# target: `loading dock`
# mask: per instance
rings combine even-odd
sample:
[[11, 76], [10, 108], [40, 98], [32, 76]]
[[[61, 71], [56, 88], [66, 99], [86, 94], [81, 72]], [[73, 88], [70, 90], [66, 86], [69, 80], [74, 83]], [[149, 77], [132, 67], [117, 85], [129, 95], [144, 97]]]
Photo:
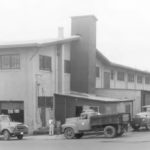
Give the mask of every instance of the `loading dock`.
[[82, 111], [90, 107], [90, 108], [103, 114], [111, 114], [127, 112], [131, 114], [132, 116], [133, 112], [133, 100], [131, 99], [116, 99], [103, 97], [99, 97], [87, 94], [72, 93], [70, 94], [55, 94], [54, 97], [54, 114], [56, 121], [61, 121], [61, 123], [64, 123], [66, 118], [71, 117], [75, 117], [79, 116]]

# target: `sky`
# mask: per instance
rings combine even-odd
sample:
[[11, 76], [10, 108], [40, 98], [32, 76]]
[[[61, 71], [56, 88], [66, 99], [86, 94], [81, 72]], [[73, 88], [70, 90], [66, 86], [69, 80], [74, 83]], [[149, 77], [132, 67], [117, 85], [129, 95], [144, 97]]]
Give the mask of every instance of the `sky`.
[[150, 0], [0, 0], [0, 44], [16, 41], [26, 41], [35, 40], [52, 39], [57, 37], [58, 27], [64, 27], [64, 33], [66, 37], [70, 35], [71, 25], [70, 27], [71, 20], [71, 16], [88, 15], [95, 15], [98, 20], [97, 23], [97, 49], [101, 51], [110, 61], [120, 64], [143, 70], [150, 71], [150, 5]]

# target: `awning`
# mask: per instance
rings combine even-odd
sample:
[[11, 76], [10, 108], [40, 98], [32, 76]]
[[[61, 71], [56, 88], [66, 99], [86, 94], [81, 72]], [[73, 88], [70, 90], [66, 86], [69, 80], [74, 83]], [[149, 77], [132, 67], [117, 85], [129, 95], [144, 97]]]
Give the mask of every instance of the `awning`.
[[135, 100], [133, 99], [125, 99], [127, 98], [121, 99], [106, 97], [100, 97], [98, 96], [85, 93], [75, 92], [71, 92], [69, 93], [62, 94], [58, 93], [54, 93], [57, 95], [71, 97], [73, 97], [85, 99], [94, 100], [104, 102], [132, 102]]

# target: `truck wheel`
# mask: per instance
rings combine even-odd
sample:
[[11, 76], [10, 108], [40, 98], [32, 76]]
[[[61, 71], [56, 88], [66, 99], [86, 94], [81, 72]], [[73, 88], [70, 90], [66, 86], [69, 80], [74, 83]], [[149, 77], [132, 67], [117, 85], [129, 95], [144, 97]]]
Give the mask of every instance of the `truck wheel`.
[[106, 126], [104, 129], [104, 133], [105, 137], [112, 138], [116, 136], [116, 128], [112, 126]]
[[3, 134], [4, 138], [4, 140], [9, 140], [10, 138], [10, 134], [8, 130], [4, 130]]
[[17, 135], [17, 137], [19, 140], [23, 139], [23, 135]]
[[70, 139], [74, 138], [75, 134], [74, 135], [74, 130], [73, 129], [69, 127], [70, 128], [66, 128], [64, 132], [64, 134], [65, 138]]
[[80, 134], [75, 134], [75, 138], [78, 139], [80, 139], [83, 135], [83, 133], [78, 133]]

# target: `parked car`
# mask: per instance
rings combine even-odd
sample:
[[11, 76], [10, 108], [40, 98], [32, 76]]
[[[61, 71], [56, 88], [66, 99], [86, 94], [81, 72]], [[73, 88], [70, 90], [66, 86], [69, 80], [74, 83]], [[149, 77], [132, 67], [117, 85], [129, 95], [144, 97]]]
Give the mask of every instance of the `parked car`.
[[86, 111], [88, 112], [83, 112], [80, 117], [68, 118], [66, 120], [65, 124], [62, 125], [62, 131], [67, 139], [78, 138], [78, 139], [82, 137], [85, 133], [92, 132], [97, 134], [98, 132], [103, 131], [106, 138], [107, 137], [112, 138], [116, 136], [120, 136], [127, 130], [129, 122], [130, 122], [130, 114], [126, 113], [111, 114], [105, 115], [101, 114], [99, 115], [98, 113], [91, 111]]
[[131, 125], [134, 130], [138, 130], [142, 127], [144, 127], [149, 130], [150, 128], [150, 105], [146, 105], [146, 106], [141, 107], [146, 110], [135, 115], [135, 118], [134, 116], [131, 122]]
[[20, 141], [23, 137], [25, 133], [26, 135], [28, 132], [28, 126], [24, 124], [19, 122], [15, 122], [11, 121], [10, 117], [7, 115], [0, 115], [0, 135], [3, 135], [4, 136], [4, 140], [9, 140], [11, 136], [12, 137], [17, 137]]

